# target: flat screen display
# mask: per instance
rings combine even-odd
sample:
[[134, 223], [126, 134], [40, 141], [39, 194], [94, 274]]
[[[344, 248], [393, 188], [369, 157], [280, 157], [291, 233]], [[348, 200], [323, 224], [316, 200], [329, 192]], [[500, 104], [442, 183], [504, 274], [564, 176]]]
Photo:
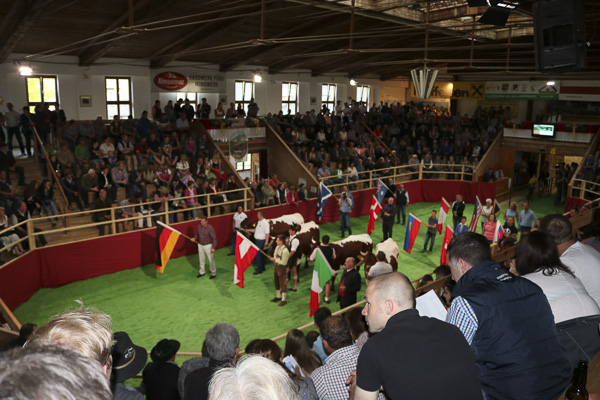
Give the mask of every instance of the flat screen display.
[[533, 127], [532, 136], [535, 137], [554, 137], [555, 135], [555, 127], [554, 125], [546, 124], [534, 124]]

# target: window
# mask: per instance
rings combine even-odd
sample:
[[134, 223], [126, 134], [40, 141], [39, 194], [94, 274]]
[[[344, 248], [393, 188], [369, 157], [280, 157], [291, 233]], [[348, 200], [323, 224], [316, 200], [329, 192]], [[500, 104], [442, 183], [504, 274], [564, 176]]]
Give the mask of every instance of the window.
[[370, 87], [366, 85], [357, 85], [356, 87], [357, 91], [357, 95], [356, 98], [357, 102], [364, 103], [368, 106], [369, 106]]
[[249, 171], [251, 168], [251, 153], [248, 153], [246, 156], [245, 160], [236, 163], [236, 171]]
[[127, 119], [128, 115], [133, 115], [132, 104], [131, 83], [131, 79], [127, 77], [105, 77], [106, 95], [107, 118], [112, 119], [115, 115], [119, 115], [121, 119]]
[[57, 77], [55, 76], [30, 76], [26, 78], [28, 105], [31, 113], [35, 113], [35, 107], [40, 104], [47, 103], [49, 110], [56, 110], [59, 106], [58, 96]]
[[194, 109], [199, 102], [198, 99], [198, 94], [194, 92], [176, 92], [176, 98], [177, 100], [181, 98], [184, 100], [187, 99], [190, 101], [190, 104], [194, 105]]
[[334, 112], [335, 108], [336, 96], [337, 88], [336, 84], [322, 84], [322, 106], [326, 106], [330, 111], [330, 112]]
[[254, 98], [254, 81], [235, 81], [235, 100], [236, 106], [242, 103], [245, 113], [247, 114], [249, 104], [251, 99]]
[[282, 110], [285, 116], [290, 109], [293, 116], [298, 112], [298, 82], [282, 82]]

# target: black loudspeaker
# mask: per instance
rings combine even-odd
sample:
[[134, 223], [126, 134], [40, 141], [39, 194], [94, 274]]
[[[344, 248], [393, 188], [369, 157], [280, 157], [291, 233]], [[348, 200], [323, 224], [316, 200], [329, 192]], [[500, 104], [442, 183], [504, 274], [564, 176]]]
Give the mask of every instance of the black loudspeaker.
[[539, 0], [533, 4], [533, 13], [536, 66], [537, 70], [543, 72], [563, 72], [573, 69], [586, 68], [586, 46], [584, 12], [583, 0]]

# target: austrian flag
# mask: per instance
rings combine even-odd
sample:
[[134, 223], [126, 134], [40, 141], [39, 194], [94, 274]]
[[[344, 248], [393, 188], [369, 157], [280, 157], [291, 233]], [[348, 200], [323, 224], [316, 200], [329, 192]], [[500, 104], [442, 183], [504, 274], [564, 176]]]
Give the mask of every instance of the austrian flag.
[[438, 220], [438, 227], [437, 225], [438, 233], [440, 234], [442, 233], [443, 227], [444, 224], [447, 216], [450, 210], [450, 206], [448, 202], [442, 197], [441, 205]]
[[244, 288], [244, 272], [253, 261], [260, 250], [255, 244], [238, 231], [236, 235], [236, 251], [235, 256], [234, 279], [234, 284], [238, 285], [240, 288]]

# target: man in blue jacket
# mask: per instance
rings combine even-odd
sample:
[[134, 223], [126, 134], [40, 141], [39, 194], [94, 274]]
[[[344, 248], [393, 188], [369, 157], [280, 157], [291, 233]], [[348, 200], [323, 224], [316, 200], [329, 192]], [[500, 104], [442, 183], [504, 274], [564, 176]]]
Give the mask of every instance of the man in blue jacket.
[[460, 329], [474, 352], [482, 388], [486, 399], [527, 399], [552, 400], [558, 398], [570, 382], [571, 370], [558, 337], [553, 315], [546, 297], [540, 288], [529, 280], [513, 275], [491, 259], [490, 247], [484, 236], [470, 231], [457, 236], [450, 242], [447, 250], [448, 262], [456, 285], [452, 294], [454, 298], [446, 320]]

